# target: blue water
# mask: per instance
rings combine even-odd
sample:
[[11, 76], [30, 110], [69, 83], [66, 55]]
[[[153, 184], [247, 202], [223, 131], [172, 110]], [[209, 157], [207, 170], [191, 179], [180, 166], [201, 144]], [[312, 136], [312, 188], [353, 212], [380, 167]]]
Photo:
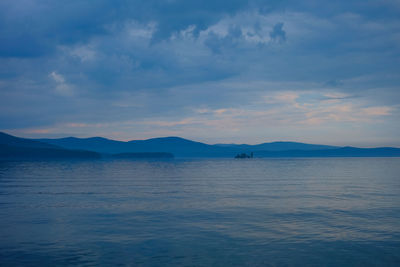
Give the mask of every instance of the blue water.
[[329, 158], [325, 159], [235, 159], [143, 161], [62, 161], [0, 162], [0, 266], [50, 265], [206, 266], [400, 266], [400, 158]]

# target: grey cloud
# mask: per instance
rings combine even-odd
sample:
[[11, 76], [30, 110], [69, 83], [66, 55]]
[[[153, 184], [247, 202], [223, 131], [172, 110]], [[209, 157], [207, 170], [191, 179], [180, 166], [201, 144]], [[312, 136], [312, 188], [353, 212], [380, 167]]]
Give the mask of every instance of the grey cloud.
[[[215, 23], [225, 15], [233, 14], [249, 6], [249, 1], [236, 0], [230, 1], [228, 5], [224, 0], [204, 1], [179, 0], [175, 1], [139, 0], [128, 1], [120, 0], [100, 0], [95, 2], [86, 0], [54, 1], [37, 0], [24, 2], [9, 0], [5, 0], [0, 3], [0, 36], [2, 36], [2, 45], [0, 45], [0, 57], [26, 57], [37, 56], [52, 52], [56, 45], [87, 42], [91, 37], [108, 34], [108, 27], [118, 25], [130, 20], [136, 20], [144, 23], [153, 22], [157, 23], [157, 29], [152, 38], [155, 42], [167, 39], [174, 33], [184, 29], [191, 25], [197, 25], [194, 32], [195, 36], [210, 25]], [[23, 47], [22, 43], [29, 44]]]
[[324, 84], [325, 86], [330, 87], [338, 87], [343, 85], [343, 82], [339, 80], [333, 79], [332, 80], [326, 81]]
[[213, 53], [217, 54], [221, 54], [223, 50], [232, 48], [236, 47], [237, 43], [240, 42], [241, 39], [243, 35], [240, 27], [236, 25], [232, 25], [228, 30], [228, 31], [227, 35], [222, 37], [215, 33], [211, 31], [208, 35], [204, 42], [204, 43]]
[[283, 29], [284, 23], [278, 23], [274, 25], [273, 30], [270, 32], [270, 36], [272, 40], [276, 42], [281, 43], [286, 41], [286, 33]]

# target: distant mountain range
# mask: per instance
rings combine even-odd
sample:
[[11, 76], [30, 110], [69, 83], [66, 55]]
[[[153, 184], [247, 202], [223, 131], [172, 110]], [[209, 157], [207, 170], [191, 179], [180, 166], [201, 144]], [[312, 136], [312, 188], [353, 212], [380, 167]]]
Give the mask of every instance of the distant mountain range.
[[237, 144], [216, 144], [217, 146], [224, 147], [228, 147], [237, 149], [245, 151], [275, 151], [298, 150], [321, 150], [338, 148], [340, 148], [336, 146], [322, 145], [314, 144], [310, 144], [295, 142], [287, 142], [277, 141], [279, 142], [274, 142], [258, 144], [257, 145]]
[[91, 151], [79, 150], [71, 150], [63, 148], [58, 146], [37, 141], [34, 140], [16, 137], [0, 132], [0, 159], [50, 159], [48, 158], [57, 159], [71, 158], [82, 159], [91, 159], [100, 158], [101, 156], [99, 153]]
[[58, 139], [38, 139], [36, 140], [45, 143], [59, 146], [70, 149], [81, 149], [95, 151], [101, 153], [113, 154], [114, 153], [127, 153], [150, 152], [168, 152], [173, 154], [178, 157], [233, 157], [235, 154], [245, 152], [255, 152], [255, 156], [262, 156], [256, 152], [267, 151], [271, 151], [302, 150], [306, 151], [313, 150], [334, 149], [338, 147], [323, 145], [308, 144], [293, 142], [276, 142], [254, 145], [240, 144], [242, 145], [232, 144], [221, 144], [211, 145], [193, 141], [178, 137], [171, 137], [155, 138], [144, 140], [134, 140], [125, 142], [112, 140], [100, 137], [84, 138], [67, 137]]
[[294, 142], [274, 142], [255, 145], [239, 144], [219, 144], [211, 145], [193, 141], [177, 137], [168, 137], [148, 139], [146, 140], [120, 141], [112, 140], [100, 137], [84, 138], [79, 138], [71, 137], [55, 139], [28, 139], [16, 137], [0, 132], [0, 158], [98, 158], [102, 157], [123, 158], [158, 158], [185, 157], [224, 157], [233, 158], [236, 154], [253, 152], [254, 157], [400, 157], [400, 148], [383, 147], [381, 148], [368, 148], [342, 147], [323, 145], [309, 144]]

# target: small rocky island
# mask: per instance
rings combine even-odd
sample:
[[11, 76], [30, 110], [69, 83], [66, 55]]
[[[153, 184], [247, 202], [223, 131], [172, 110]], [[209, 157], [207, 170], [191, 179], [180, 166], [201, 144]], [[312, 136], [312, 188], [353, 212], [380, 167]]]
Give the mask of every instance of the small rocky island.
[[253, 152], [251, 152], [250, 155], [249, 155], [245, 153], [238, 154], [234, 157], [238, 159], [241, 158], [253, 158]]

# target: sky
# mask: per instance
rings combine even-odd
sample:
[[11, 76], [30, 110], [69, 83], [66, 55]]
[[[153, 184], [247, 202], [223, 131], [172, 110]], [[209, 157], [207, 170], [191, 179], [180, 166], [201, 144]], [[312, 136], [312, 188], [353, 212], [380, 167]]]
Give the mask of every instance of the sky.
[[164, 0], [77, 0], [61, 1], [39, 0], [1, 0], [0, 5], [0, 130], [14, 135], [33, 138], [74, 136], [81, 137], [100, 136], [120, 140], [144, 139], [165, 136], [178, 136], [207, 143], [243, 143], [254, 144], [279, 140], [367, 147], [382, 146], [400, 146], [400, 0], [340, 0], [334, 1], [312, 0], [297, 1], [287, 0], [229, 0]]

